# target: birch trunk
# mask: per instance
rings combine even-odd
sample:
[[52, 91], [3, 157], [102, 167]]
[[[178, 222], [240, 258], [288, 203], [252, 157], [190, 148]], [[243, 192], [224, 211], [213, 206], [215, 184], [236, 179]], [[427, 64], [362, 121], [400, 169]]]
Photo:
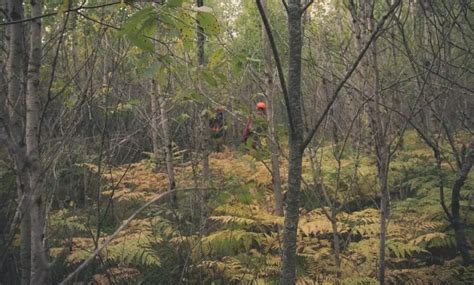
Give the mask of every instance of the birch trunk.
[[[30, 50], [27, 75], [26, 110], [26, 124], [25, 128], [26, 134], [26, 146], [28, 161], [28, 166], [29, 184], [31, 192], [30, 210], [31, 220], [31, 282], [35, 284], [50, 284], [48, 266], [44, 244], [45, 208], [45, 190], [43, 182], [43, 171], [40, 159], [39, 136], [39, 116], [41, 112], [40, 106], [39, 89], [39, 77], [41, 62], [41, 18], [31, 21], [30, 40]], [[31, 0], [31, 15], [33, 18], [41, 16], [42, 4], [41, 0]]]
[[[161, 125], [163, 133], [163, 137], [165, 144], [165, 155], [166, 165], [168, 180], [168, 191], [171, 191], [175, 189], [176, 185], [174, 173], [173, 154], [172, 142], [170, 134], [168, 116], [166, 108], [166, 99], [158, 96], [160, 96], [160, 88], [158, 82], [156, 88], [160, 109], [161, 121]], [[177, 207], [177, 196], [175, 191], [170, 196], [170, 202], [173, 207]]]

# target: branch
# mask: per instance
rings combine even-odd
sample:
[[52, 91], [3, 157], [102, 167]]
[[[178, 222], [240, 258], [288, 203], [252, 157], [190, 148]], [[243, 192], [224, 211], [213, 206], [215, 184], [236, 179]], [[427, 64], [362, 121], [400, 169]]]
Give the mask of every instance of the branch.
[[313, 5], [314, 0], [309, 0], [302, 9], [301, 12], [302, 15], [311, 5], [312, 3]]
[[[56, 15], [63, 12], [50, 12], [52, 13], [49, 13], [38, 16], [28, 18], [15, 21], [0, 23], [0, 26], [10, 25], [15, 24], [33, 21], [34, 20], [52, 16]], [[75, 12], [84, 9], [95, 9], [120, 4], [123, 2], [121, 1], [116, 1], [118, 2], [105, 3], [105, 4], [90, 6], [82, 6], [82, 5], [78, 7], [66, 10], [64, 12], [65, 13]]]
[[79, 273], [113, 240], [135, 217], [148, 207], [156, 202], [169, 195], [178, 191], [201, 190], [208, 190], [208, 188], [188, 188], [184, 189], [176, 189], [165, 192], [157, 195], [152, 199], [146, 203], [137, 210], [126, 220], [122, 224], [112, 235], [108, 237], [106, 241], [95, 250], [78, 268], [67, 276], [63, 281], [58, 284], [62, 285], [69, 284], [75, 276]]
[[351, 67], [337, 87], [333, 95], [328, 104], [319, 118], [304, 141], [302, 145], [302, 151], [305, 149], [312, 139], [319, 128], [324, 119], [339, 95], [339, 93], [346, 82], [349, 79], [356, 69], [374, 40], [375, 40], [386, 21], [395, 10], [401, 2], [401, 0], [399, 0], [391, 6], [389, 10], [381, 19], [378, 23], [374, 31], [365, 45], [363, 49], [360, 53], [356, 60]]
[[284, 6], [286, 11], [288, 12], [288, 6], [285, 0], [282, 0], [283, 6]]
[[289, 118], [290, 128], [293, 129], [293, 123], [292, 116], [290, 108], [288, 92], [279, 55], [275, 42], [267, 16], [266, 17], [265, 11], [262, 5], [261, 0], [256, 0], [257, 7], [266, 31], [270, 44], [275, 61], [277, 69], [281, 87], [283, 92], [286, 110]]

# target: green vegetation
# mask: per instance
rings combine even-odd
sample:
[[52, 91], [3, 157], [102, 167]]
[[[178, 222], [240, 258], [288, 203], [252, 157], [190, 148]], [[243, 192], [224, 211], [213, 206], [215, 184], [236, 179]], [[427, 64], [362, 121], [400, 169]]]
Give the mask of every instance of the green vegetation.
[[[82, 275], [83, 279], [105, 280], [109, 278], [118, 283], [136, 284], [139, 280], [155, 284], [159, 277], [163, 284], [176, 284], [181, 279], [193, 284], [198, 282], [220, 284], [242, 283], [257, 284], [278, 284], [280, 265], [280, 252], [283, 218], [273, 215], [273, 196], [269, 186], [271, 178], [263, 164], [252, 157], [233, 152], [211, 154], [214, 189], [208, 192], [207, 217], [203, 222], [201, 231], [197, 223], [199, 214], [190, 209], [198, 206], [196, 192], [183, 192], [178, 195], [179, 200], [192, 203], [182, 203], [179, 209], [174, 210], [166, 204], [154, 205], [147, 209], [133, 222], [100, 254], [101, 261], [90, 265], [91, 269]], [[440, 206], [433, 159], [428, 150], [411, 131], [405, 141], [405, 147], [392, 163], [390, 189], [392, 196], [387, 245], [387, 279], [390, 284], [422, 284], [440, 282], [467, 284], [474, 281], [474, 267], [461, 265], [460, 258], [456, 253], [456, 244], [453, 233]], [[377, 283], [375, 276], [379, 241], [379, 212], [377, 208], [377, 192], [373, 188], [376, 172], [371, 156], [360, 158], [363, 163], [356, 175], [358, 181], [353, 187], [342, 190], [340, 194], [349, 206], [362, 197], [368, 201], [360, 207], [352, 206], [351, 212], [342, 211], [337, 215], [342, 257], [340, 279], [343, 284], [368, 284]], [[330, 283], [336, 279], [337, 269], [334, 263], [331, 224], [319, 206], [311, 208], [309, 201], [301, 212], [298, 233], [298, 284], [311, 284], [316, 281]], [[165, 189], [166, 177], [165, 173], [155, 173], [147, 166], [147, 160], [132, 165], [114, 193], [110, 222], [109, 232], [104, 232], [102, 240], [106, 238], [121, 220], [126, 218], [143, 203], [153, 197], [157, 189]], [[72, 251], [67, 257], [62, 272], [68, 272], [90, 255], [94, 245], [92, 239], [87, 237], [87, 223], [84, 212], [75, 206], [51, 213], [50, 223], [52, 242], [58, 246], [52, 249], [52, 253], [61, 251], [64, 238], [71, 236]], [[328, 152], [323, 158], [327, 167], [323, 172], [326, 189], [333, 189], [334, 182], [331, 171], [331, 156]], [[189, 185], [192, 168], [188, 166], [177, 168], [178, 184]], [[466, 224], [473, 225], [474, 218], [465, 199], [462, 211], [466, 216]], [[318, 189], [310, 186], [304, 189], [305, 200], [316, 199]], [[342, 163], [350, 174], [353, 169], [354, 155], [347, 154]], [[113, 169], [112, 176], [104, 177], [112, 182], [122, 175], [126, 167]], [[474, 189], [474, 180], [471, 176], [463, 189], [463, 198]], [[445, 176], [445, 185], [452, 184], [455, 172]], [[467, 230], [470, 242], [474, 242], [474, 232]], [[107, 186], [103, 191], [104, 195], [112, 195]], [[107, 272], [115, 272], [111, 277], [107, 277]], [[304, 177], [312, 175], [305, 171]], [[446, 195], [449, 204], [449, 190]], [[449, 165], [444, 165], [449, 173]], [[348, 182], [351, 177], [342, 179]]]

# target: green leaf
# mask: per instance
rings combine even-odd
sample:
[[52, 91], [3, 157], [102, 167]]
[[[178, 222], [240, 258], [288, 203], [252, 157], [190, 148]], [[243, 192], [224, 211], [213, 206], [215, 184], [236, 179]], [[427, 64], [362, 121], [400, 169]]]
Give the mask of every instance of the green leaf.
[[217, 76], [222, 83], [227, 83], [227, 78], [223, 73], [219, 72], [218, 72], [213, 73]]
[[[203, 29], [205, 34], [211, 35], [215, 35], [218, 34], [219, 30], [219, 25], [217, 19], [214, 15], [209, 12], [205, 12], [203, 9], [199, 10], [197, 15], [197, 19], [200, 25]], [[203, 7], [199, 7], [199, 8], [203, 8], [204, 6]]]
[[194, 102], [201, 103], [199, 102], [204, 102], [204, 101], [206, 98], [202, 95], [196, 92], [190, 92], [186, 97], [190, 100]]
[[240, 77], [242, 74], [244, 67], [244, 63], [241, 59], [240, 57], [236, 57], [232, 59], [231, 63], [231, 67], [232, 75], [236, 77]]
[[168, 7], [177, 8], [175, 7], [180, 7], [182, 5], [183, 1], [184, 0], [168, 0], [167, 3]]
[[214, 68], [218, 66], [224, 59], [224, 49], [220, 48], [219, 48], [209, 57], [209, 61], [208, 65], [210, 68]]
[[147, 21], [146, 20], [150, 18], [150, 16], [156, 15], [154, 10], [153, 7], [149, 7], [142, 9], [131, 16], [130, 17], [123, 26], [122, 30], [124, 34], [128, 34], [134, 31], [141, 30], [143, 23]]
[[147, 51], [153, 51], [154, 47], [153, 43], [147, 38], [142, 35], [137, 35], [128, 35], [127, 38], [135, 45], [141, 49]]
[[157, 27], [157, 17], [156, 12], [153, 7], [147, 7], [137, 12], [130, 17], [124, 25], [121, 33], [127, 37], [132, 43], [141, 49], [148, 51], [153, 51], [154, 45], [148, 37], [153, 36], [156, 31]]
[[190, 14], [184, 11], [181, 11], [177, 13], [177, 18], [179, 18], [179, 21], [176, 21], [175, 28], [179, 30], [179, 34], [184, 46], [186, 50], [192, 49], [195, 43], [195, 32], [196, 34], [195, 26], [195, 22], [193, 18], [192, 18]]
[[218, 83], [214, 77], [211, 71], [203, 70], [202, 74], [202, 78], [210, 85], [214, 87], [217, 87]]

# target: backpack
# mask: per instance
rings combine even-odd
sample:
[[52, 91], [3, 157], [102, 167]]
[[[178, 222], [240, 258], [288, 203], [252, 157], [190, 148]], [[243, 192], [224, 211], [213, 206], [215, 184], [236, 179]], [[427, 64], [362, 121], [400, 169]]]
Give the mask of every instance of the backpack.
[[222, 111], [218, 110], [214, 118], [211, 119], [209, 125], [211, 132], [211, 136], [214, 138], [219, 138], [224, 136], [224, 115]]

